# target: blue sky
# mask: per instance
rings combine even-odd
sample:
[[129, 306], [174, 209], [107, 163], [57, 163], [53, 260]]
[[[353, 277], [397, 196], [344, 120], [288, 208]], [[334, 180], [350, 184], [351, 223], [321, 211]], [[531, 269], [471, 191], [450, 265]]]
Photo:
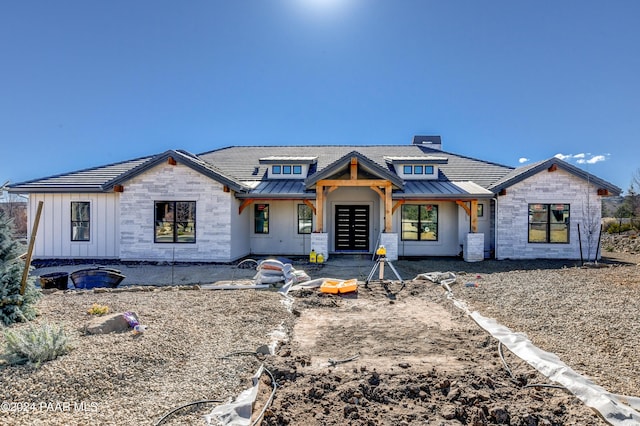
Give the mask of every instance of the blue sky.
[[410, 144], [414, 135], [441, 135], [445, 150], [514, 167], [557, 155], [626, 190], [640, 165], [637, 148], [640, 137], [640, 53], [640, 2], [634, 0], [590, 1], [273, 0], [121, 1], [28, 1], [6, 1], [0, 4], [0, 139], [3, 148], [0, 180], [14, 183], [178, 149], [198, 153], [229, 145], [334, 144]]

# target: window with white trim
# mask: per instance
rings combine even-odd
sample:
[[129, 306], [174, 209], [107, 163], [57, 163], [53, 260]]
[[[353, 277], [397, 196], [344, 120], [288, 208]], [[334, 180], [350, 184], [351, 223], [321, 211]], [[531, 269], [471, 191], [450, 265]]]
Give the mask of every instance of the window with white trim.
[[79, 202], [73, 201], [75, 202], [71, 202], [71, 241], [90, 241], [90, 202], [83, 201]]

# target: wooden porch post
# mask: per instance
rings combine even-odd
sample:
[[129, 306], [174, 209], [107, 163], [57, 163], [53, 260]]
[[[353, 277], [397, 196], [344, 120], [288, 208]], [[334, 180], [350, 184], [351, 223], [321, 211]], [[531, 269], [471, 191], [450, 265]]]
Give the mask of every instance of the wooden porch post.
[[393, 215], [392, 206], [393, 208], [392, 201], [392, 186], [390, 182], [385, 183], [385, 233], [390, 233], [392, 230], [392, 213]]
[[478, 219], [477, 215], [478, 209], [478, 203], [477, 199], [472, 199], [471, 202], [470, 222], [471, 226], [471, 232], [476, 233], [477, 233], [478, 229]]
[[324, 185], [316, 185], [316, 212], [317, 210], [316, 219], [316, 232], [323, 232], [323, 221], [324, 189]]

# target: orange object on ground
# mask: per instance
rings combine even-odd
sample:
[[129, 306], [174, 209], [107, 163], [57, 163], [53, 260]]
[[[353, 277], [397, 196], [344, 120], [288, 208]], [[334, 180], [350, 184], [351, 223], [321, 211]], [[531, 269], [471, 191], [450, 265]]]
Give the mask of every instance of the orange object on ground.
[[321, 285], [319, 290], [323, 293], [335, 294], [342, 293], [347, 293], [356, 291], [358, 287], [357, 283], [357, 279], [343, 280], [332, 280], [326, 279]]

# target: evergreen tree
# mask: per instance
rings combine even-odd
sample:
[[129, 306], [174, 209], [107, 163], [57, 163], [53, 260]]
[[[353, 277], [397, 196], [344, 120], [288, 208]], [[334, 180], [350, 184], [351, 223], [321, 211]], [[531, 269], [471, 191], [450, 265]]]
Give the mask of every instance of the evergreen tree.
[[9, 325], [18, 322], [32, 320], [36, 315], [35, 304], [41, 296], [41, 292], [35, 285], [35, 277], [29, 277], [26, 284], [24, 295], [20, 295], [21, 282], [25, 264], [20, 258], [19, 246], [13, 235], [13, 226], [11, 220], [5, 216], [4, 212], [0, 211], [0, 324]]
[[617, 217], [624, 218], [637, 218], [640, 214], [640, 196], [636, 193], [633, 182], [628, 190], [627, 194], [624, 198], [622, 203], [616, 212]]

